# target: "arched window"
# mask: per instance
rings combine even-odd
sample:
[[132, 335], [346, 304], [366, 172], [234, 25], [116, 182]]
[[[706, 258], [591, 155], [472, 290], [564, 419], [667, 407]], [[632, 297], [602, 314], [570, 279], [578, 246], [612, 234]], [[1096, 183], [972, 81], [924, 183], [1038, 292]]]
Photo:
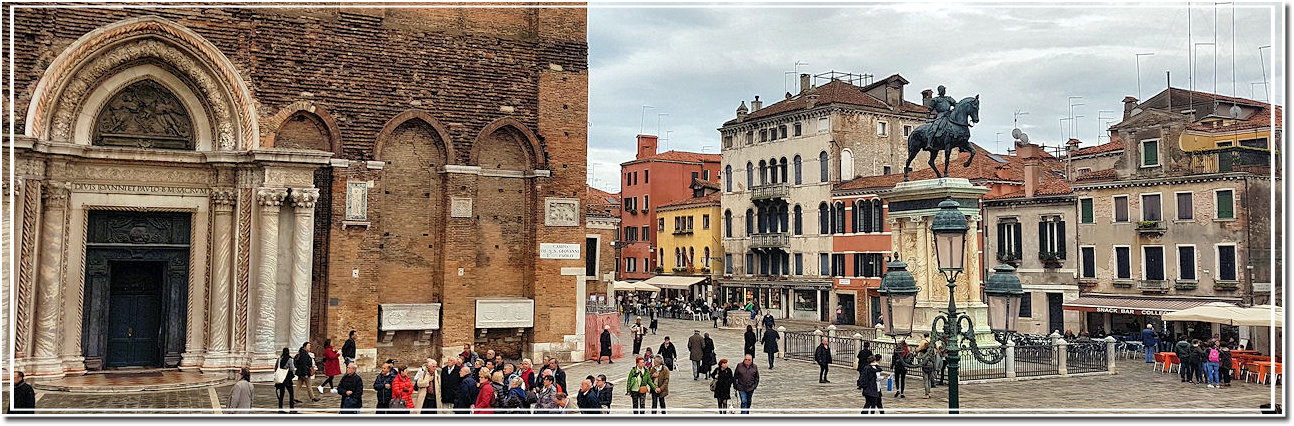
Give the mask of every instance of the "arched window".
[[750, 190], [754, 185], [754, 170], [752, 162], [748, 162], [746, 166], [747, 187], [746, 190]]
[[725, 192], [732, 192], [732, 170], [731, 165], [727, 165], [724, 172], [725, 180]]
[[834, 206], [834, 233], [845, 233], [845, 205], [841, 202], [836, 202]]
[[745, 231], [747, 236], [755, 235], [755, 213], [752, 209], [748, 209], [746, 213], [746, 226]]
[[794, 183], [797, 185], [802, 184], [802, 161], [801, 156], [797, 155], [793, 159]]
[[793, 231], [794, 235], [802, 235], [803, 231], [802, 220], [802, 207], [798, 204], [794, 206], [793, 217]]
[[788, 163], [786, 157], [781, 157], [779, 165], [780, 173], [780, 177], [779, 182], [785, 183], [788, 182]]
[[821, 202], [819, 209], [819, 232], [821, 235], [825, 235], [829, 234], [831, 229], [830, 224], [830, 212], [827, 203]]
[[872, 225], [874, 232], [883, 232], [884, 214], [883, 201], [880, 199], [874, 199], [871, 206], [873, 225]]
[[687, 264], [685, 265], [688, 267], [695, 267], [695, 253], [693, 247], [689, 247], [688, 250]]
[[733, 235], [732, 230], [732, 214], [730, 210], [725, 210], [724, 215], [724, 236], [731, 239]]
[[849, 180], [854, 178], [854, 166], [853, 162], [852, 151], [846, 148], [847, 149], [842, 150], [840, 158], [840, 178], [842, 182]]
[[779, 182], [778, 178], [779, 168], [776, 158], [769, 159], [769, 175], [770, 173], [769, 183], [775, 184]]
[[765, 161], [761, 160], [759, 164], [759, 182], [762, 186], [767, 183], [768, 171], [767, 165]]
[[767, 232], [767, 211], [765, 208], [757, 206], [756, 209], [756, 218], [758, 233], [763, 233]]
[[820, 170], [820, 182], [829, 182], [829, 157], [827, 151], [822, 151], [819, 156]]
[[709, 247], [708, 246], [703, 249], [704, 250], [703, 255], [703, 264], [706, 269], [710, 268], [710, 261], [711, 255]]
[[113, 95], [99, 112], [94, 122], [92, 141], [93, 145], [190, 150], [195, 149], [193, 125], [189, 114], [178, 97], [160, 83], [145, 79], [129, 85]]
[[786, 232], [790, 229], [788, 227], [789, 217], [788, 206], [785, 204], [780, 204], [780, 232]]
[[855, 205], [855, 215], [857, 219], [853, 222], [860, 225], [861, 232], [876, 232], [872, 226], [872, 202], [869, 200], [860, 200]]

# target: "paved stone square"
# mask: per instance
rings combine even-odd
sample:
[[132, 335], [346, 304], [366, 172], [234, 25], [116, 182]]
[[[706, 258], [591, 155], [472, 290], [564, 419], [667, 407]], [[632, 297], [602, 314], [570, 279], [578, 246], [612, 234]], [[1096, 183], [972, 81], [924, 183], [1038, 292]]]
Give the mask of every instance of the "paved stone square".
[[[1144, 413], [1189, 414], [1231, 413], [1258, 414], [1258, 406], [1270, 401], [1272, 386], [1234, 381], [1231, 388], [1215, 389], [1181, 383], [1176, 373], [1160, 374], [1139, 359], [1119, 359], [1115, 375], [1096, 375], [1003, 382], [963, 384], [960, 389], [962, 413], [1071, 413]], [[854, 384], [858, 374], [850, 368], [832, 367], [829, 384], [817, 384], [817, 367], [810, 362], [778, 359], [770, 371], [761, 348], [759, 364], [761, 382], [753, 397], [755, 413], [851, 414], [859, 411], [863, 401]], [[75, 408], [102, 412], [167, 413], [212, 412], [226, 404], [231, 385], [224, 385], [177, 391], [101, 394], [38, 391], [38, 407], [71, 414]], [[667, 334], [674, 341], [682, 359], [673, 374], [668, 402], [671, 414], [716, 414], [715, 403], [706, 380], [691, 380], [691, 365], [687, 359], [686, 341], [694, 328], [712, 334], [719, 358], [727, 358], [734, 365], [741, 357], [742, 330], [710, 328], [710, 322], [662, 319], [657, 335], [648, 335], [643, 346], [657, 347]], [[633, 362], [623, 358], [613, 364], [585, 362], [564, 366], [572, 392], [586, 375], [605, 374], [617, 386], [612, 408], [627, 413], [631, 407], [629, 398], [623, 394], [623, 383]], [[945, 413], [947, 409], [947, 387], [933, 388], [931, 399], [923, 399], [919, 379], [910, 378], [906, 398], [894, 398], [892, 392], [884, 394], [883, 403], [888, 413]], [[326, 393], [317, 403], [298, 393], [298, 411], [303, 414], [336, 413], [340, 397]], [[254, 393], [253, 407], [268, 409], [259, 413], [275, 413], [278, 407], [273, 385], [257, 384]], [[365, 400], [370, 413], [376, 401], [370, 397]], [[373, 373], [362, 373], [367, 384]], [[730, 406], [739, 406], [735, 394]], [[852, 358], [856, 354], [835, 354]]]

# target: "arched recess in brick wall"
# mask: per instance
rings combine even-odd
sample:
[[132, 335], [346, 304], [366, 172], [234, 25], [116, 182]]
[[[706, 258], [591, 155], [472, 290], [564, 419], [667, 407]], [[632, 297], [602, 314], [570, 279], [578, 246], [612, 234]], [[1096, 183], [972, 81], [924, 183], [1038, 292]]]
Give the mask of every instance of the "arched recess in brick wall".
[[[89, 120], [109, 97], [123, 87], [145, 78], [156, 81], [174, 93], [191, 113], [198, 109], [209, 115], [209, 125], [196, 123], [199, 134], [195, 143], [197, 150], [247, 150], [259, 147], [259, 130], [251, 94], [234, 65], [220, 50], [198, 34], [174, 22], [153, 15], [119, 21], [87, 33], [63, 50], [48, 66], [32, 94], [25, 121], [25, 134], [42, 141], [56, 141], [90, 145]], [[168, 84], [168, 79], [183, 83], [184, 88], [177, 84]], [[210, 136], [201, 135], [209, 128]], [[194, 108], [193, 104], [201, 104], [203, 108]]]
[[373, 158], [378, 161], [386, 161], [383, 152], [387, 141], [391, 135], [400, 125], [413, 120], [420, 121], [430, 127], [443, 144], [442, 148], [445, 150], [447, 164], [455, 164], [457, 157], [452, 140], [445, 126], [438, 120], [426, 111], [414, 109], [402, 112], [387, 122], [377, 136], [374, 149]]
[[532, 281], [533, 261], [536, 256], [533, 238], [536, 218], [542, 217], [542, 210], [538, 205], [532, 184], [534, 178], [526, 176], [537, 168], [537, 140], [520, 122], [507, 118], [498, 120], [486, 127], [473, 142], [471, 163], [481, 168], [476, 197], [479, 239], [477, 258], [481, 261], [477, 266], [490, 272], [490, 288], [481, 290], [480, 295], [527, 297], [527, 283]]
[[422, 111], [412, 111], [398, 115], [380, 132], [375, 148], [375, 158], [385, 162], [380, 181], [381, 199], [377, 218], [380, 242], [378, 269], [379, 282], [384, 283], [378, 297], [379, 303], [438, 303], [443, 274], [441, 270], [445, 232], [444, 226], [446, 190], [445, 174], [441, 172], [452, 157], [452, 144], [436, 121]]
[[342, 155], [342, 143], [339, 129], [335, 120], [325, 108], [310, 101], [297, 101], [283, 108], [263, 121], [261, 129], [264, 133], [261, 138], [262, 147], [309, 149], [332, 152], [337, 156]]

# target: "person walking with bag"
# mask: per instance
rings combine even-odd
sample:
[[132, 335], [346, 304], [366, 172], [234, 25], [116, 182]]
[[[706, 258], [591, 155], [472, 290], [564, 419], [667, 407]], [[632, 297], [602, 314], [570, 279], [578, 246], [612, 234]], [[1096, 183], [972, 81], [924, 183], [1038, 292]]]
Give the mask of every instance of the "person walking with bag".
[[707, 376], [711, 378], [710, 388], [717, 403], [719, 414], [727, 414], [731, 395], [731, 391], [735, 380], [733, 370], [729, 368], [727, 359], [721, 359], [717, 367]]
[[708, 333], [704, 333], [703, 342], [703, 364], [702, 371], [708, 370], [717, 363], [716, 347], [714, 342], [710, 337]]
[[359, 410], [362, 406], [362, 396], [364, 389], [362, 380], [356, 372], [357, 366], [352, 363], [347, 365], [347, 371], [341, 380], [336, 390], [341, 396], [340, 414], [359, 414]]
[[412, 412], [410, 409], [415, 407], [412, 396], [414, 386], [412, 380], [408, 375], [407, 367], [400, 367], [392, 382], [392, 393], [391, 402], [389, 405], [392, 414], [398, 414], [403, 413], [407, 414]]
[[645, 365], [645, 360], [640, 356], [635, 358], [635, 365], [629, 372], [626, 383], [626, 394], [631, 398], [633, 414], [645, 414], [645, 399], [650, 392], [653, 386], [650, 373]]
[[669, 336], [665, 336], [663, 342], [658, 349], [658, 353], [663, 359], [664, 364], [669, 370], [674, 371], [674, 361], [677, 356], [677, 352], [675, 347], [670, 340]]
[[596, 363], [601, 364], [603, 356], [604, 358], [605, 356], [609, 364], [614, 363], [612, 360], [613, 353], [612, 348], [612, 339], [609, 330], [609, 325], [606, 325], [599, 337], [599, 356]]
[[763, 340], [764, 350], [768, 356], [769, 370], [773, 369], [774, 365], [774, 359], [780, 348], [778, 341], [780, 337], [779, 333], [775, 330], [767, 327], [764, 332]]
[[869, 356], [868, 364], [864, 365], [860, 371], [860, 376], [858, 380], [858, 386], [861, 391], [865, 401], [862, 414], [871, 414], [874, 412], [880, 414], [884, 414], [878, 380], [881, 369], [879, 362], [882, 358], [880, 354]]
[[749, 414], [749, 410], [752, 404], [753, 394], [759, 384], [760, 379], [757, 367], [753, 362], [753, 357], [746, 355], [742, 363], [737, 364], [734, 374], [735, 385], [741, 404], [742, 414]]
[[336, 385], [334, 381], [335, 376], [342, 375], [340, 358], [341, 354], [333, 349], [331, 339], [326, 339], [324, 351], [324, 372], [327, 377], [327, 379], [319, 385], [318, 390], [321, 395], [324, 393], [323, 388], [326, 384], [334, 394], [336, 392]]
[[909, 349], [906, 340], [900, 340], [896, 347], [891, 360], [891, 368], [894, 372], [895, 397], [900, 398], [905, 398], [905, 390], [907, 370], [906, 361], [909, 354]]
[[381, 365], [381, 370], [374, 380], [373, 388], [376, 392], [377, 403], [376, 408], [376, 414], [390, 414], [389, 409], [392, 397], [392, 385], [396, 376], [393, 366], [394, 361], [389, 359]]
[[426, 362], [415, 376], [413, 381], [414, 385], [415, 394], [412, 400], [412, 406], [410, 407], [415, 409], [417, 413], [424, 414], [431, 414], [436, 412], [436, 391], [438, 384], [439, 369], [436, 361], [431, 358], [426, 358]]
[[651, 381], [653, 385], [652, 392], [652, 414], [655, 414], [659, 402], [660, 414], [666, 414], [666, 403], [665, 399], [669, 392], [669, 386], [670, 370], [664, 364], [663, 357], [658, 355], [654, 366], [651, 370]]
[[295, 405], [296, 401], [294, 397], [293, 383], [295, 368], [295, 363], [291, 356], [288, 348], [284, 347], [276, 364], [276, 368], [274, 373], [276, 393], [279, 407], [279, 412], [282, 413], [284, 395], [288, 396], [289, 408], [295, 414]]
[[820, 368], [819, 383], [830, 383], [827, 377], [830, 364], [833, 361], [829, 344], [829, 341], [827, 337], [823, 337], [820, 344], [815, 350], [814, 355], [814, 359]]
[[298, 385], [304, 389], [305, 396], [309, 396], [312, 401], [317, 402], [320, 400], [314, 393], [315, 389], [311, 386], [310, 380], [315, 372], [315, 365], [311, 351], [311, 343], [305, 342], [299, 349], [295, 359], [295, 369], [298, 380]]

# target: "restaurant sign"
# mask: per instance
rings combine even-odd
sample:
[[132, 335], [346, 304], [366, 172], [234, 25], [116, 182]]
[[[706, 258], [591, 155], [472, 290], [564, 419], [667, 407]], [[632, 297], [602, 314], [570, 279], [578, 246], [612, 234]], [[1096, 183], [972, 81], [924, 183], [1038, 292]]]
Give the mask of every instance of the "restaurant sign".
[[1105, 307], [1077, 306], [1063, 306], [1067, 310], [1088, 312], [1122, 314], [1135, 315], [1160, 316], [1175, 311], [1169, 310], [1139, 309], [1129, 308]]

